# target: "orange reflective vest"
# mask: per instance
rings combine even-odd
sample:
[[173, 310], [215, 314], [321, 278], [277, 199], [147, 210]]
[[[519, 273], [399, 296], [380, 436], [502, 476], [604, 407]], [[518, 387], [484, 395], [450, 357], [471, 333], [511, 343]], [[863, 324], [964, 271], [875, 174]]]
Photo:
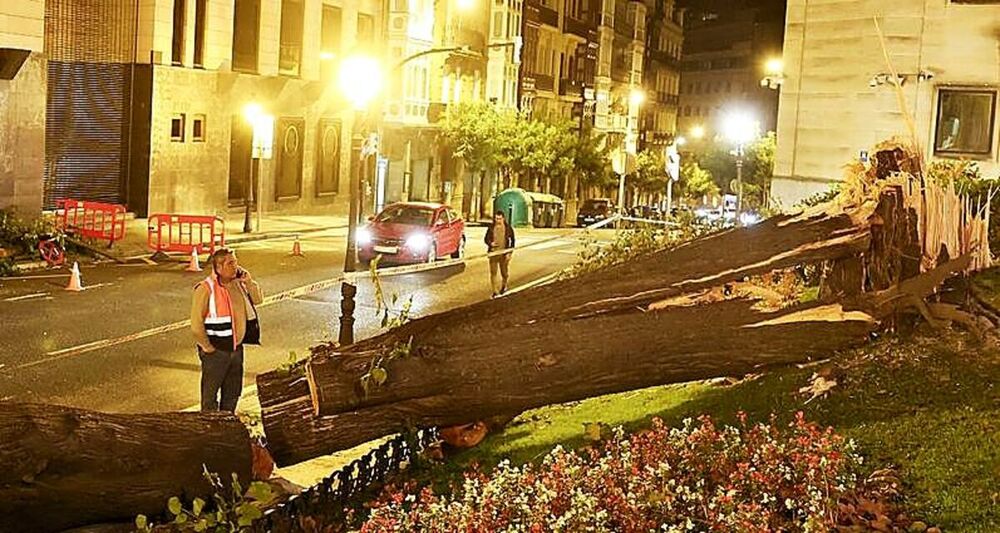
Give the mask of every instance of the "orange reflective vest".
[[211, 343], [215, 348], [227, 351], [235, 350], [237, 346], [234, 334], [231, 298], [229, 292], [218, 280], [214, 274], [204, 280], [202, 284], [206, 285], [209, 291], [209, 304], [204, 319], [206, 333]]

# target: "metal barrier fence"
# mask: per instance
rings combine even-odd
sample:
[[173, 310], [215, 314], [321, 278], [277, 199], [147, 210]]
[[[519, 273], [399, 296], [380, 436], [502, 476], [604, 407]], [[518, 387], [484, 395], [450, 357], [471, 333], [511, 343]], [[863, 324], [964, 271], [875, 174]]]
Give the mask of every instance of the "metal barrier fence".
[[225, 227], [223, 218], [216, 216], [185, 215], [160, 213], [149, 216], [148, 223], [147, 245], [154, 253], [179, 252], [189, 255], [194, 249], [199, 253], [213, 253], [216, 247], [225, 246]]
[[345, 508], [355, 503], [353, 499], [365, 492], [375, 483], [384, 482], [388, 476], [403, 470], [411, 464], [416, 455], [439, 440], [437, 428], [418, 431], [412, 444], [404, 435], [398, 435], [340, 470], [333, 473], [314, 486], [267, 511], [261, 519], [254, 522], [252, 530], [256, 532], [285, 533], [301, 531], [299, 517], [313, 517], [320, 524], [336, 523], [343, 519]]
[[57, 228], [61, 231], [83, 237], [108, 241], [110, 247], [116, 241], [123, 239], [125, 235], [125, 227], [126, 209], [124, 205], [69, 199], [62, 199], [57, 201], [57, 210], [61, 210], [61, 216], [57, 217]]

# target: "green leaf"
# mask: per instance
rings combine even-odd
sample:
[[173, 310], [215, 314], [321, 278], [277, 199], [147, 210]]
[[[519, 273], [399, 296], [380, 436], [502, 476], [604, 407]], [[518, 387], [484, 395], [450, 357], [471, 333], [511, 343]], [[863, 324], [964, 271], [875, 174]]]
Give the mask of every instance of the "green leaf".
[[208, 524], [205, 519], [201, 519], [196, 522], [193, 527], [194, 531], [199, 532], [203, 532], [208, 528]]
[[263, 515], [262, 511], [256, 506], [250, 503], [243, 503], [237, 507], [236, 511], [238, 518], [238, 525], [242, 527], [248, 526], [252, 524], [254, 520], [260, 519]]
[[196, 516], [196, 517], [200, 515], [203, 509], [206, 502], [199, 498], [195, 498], [192, 504], [192, 514]]
[[264, 482], [257, 481], [252, 482], [248, 490], [248, 497], [262, 504], [265, 504], [269, 502], [274, 498], [274, 494], [271, 485]]
[[148, 518], [144, 515], [141, 514], [136, 516], [135, 521], [135, 525], [137, 530], [141, 531], [145, 531], [148, 527]]
[[398, 295], [397, 293], [393, 293], [391, 297], [391, 301], [393, 305], [395, 305], [398, 299]]
[[380, 367], [375, 367], [371, 372], [371, 376], [375, 383], [380, 386], [384, 384], [387, 380], [388, 376], [387, 372], [384, 368]]
[[182, 505], [178, 497], [174, 496], [168, 500], [168, 510], [174, 515], [180, 515], [182, 511]]
[[174, 523], [177, 524], [184, 524], [187, 522], [188, 518], [186, 514], [178, 514], [175, 518]]

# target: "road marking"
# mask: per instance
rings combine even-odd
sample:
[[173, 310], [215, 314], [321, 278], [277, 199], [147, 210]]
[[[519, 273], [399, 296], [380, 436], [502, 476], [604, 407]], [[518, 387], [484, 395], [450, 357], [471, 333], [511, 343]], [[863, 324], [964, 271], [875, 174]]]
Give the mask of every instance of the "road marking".
[[43, 296], [46, 296], [50, 293], [44, 292], [40, 293], [35, 293], [16, 297], [12, 297], [2, 300], [6, 302], [11, 302], [31, 299]]
[[[134, 333], [114, 338], [103, 339], [48, 352], [40, 359], [13, 367], [14, 370], [28, 368], [101, 349], [110, 347], [182, 329], [190, 326], [190, 320], [188, 319], [148, 329]], [[281, 301], [295, 298], [336, 286], [344, 279], [342, 275], [337, 277], [319, 281], [291, 289], [266, 297], [257, 308], [261, 308]]]
[[[48, 352], [40, 359], [13, 367], [14, 370], [32, 367], [93, 351], [118, 345], [185, 328], [190, 326], [190, 319], [152, 328], [120, 337], [99, 340]], [[345, 273], [338, 276], [305, 285], [267, 296], [258, 308], [265, 307], [284, 300], [295, 299], [302, 296], [334, 287], [344, 281], [355, 283], [358, 279], [371, 277], [369, 270], [361, 272]], [[378, 272], [379, 277], [384, 277], [453, 266], [474, 260], [501, 255], [510, 252], [503, 250], [458, 259], [442, 261], [431, 264], [423, 264], [381, 269]], [[574, 235], [573, 231], [536, 241], [521, 248], [534, 248], [541, 244], [558, 240]], [[594, 229], [615, 221], [614, 217], [588, 227], [588, 229]]]

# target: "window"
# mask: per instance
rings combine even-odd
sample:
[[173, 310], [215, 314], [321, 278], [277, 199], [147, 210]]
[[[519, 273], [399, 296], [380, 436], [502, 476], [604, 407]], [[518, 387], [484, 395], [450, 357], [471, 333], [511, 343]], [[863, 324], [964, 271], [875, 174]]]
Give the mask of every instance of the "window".
[[303, 37], [303, 5], [301, 0], [282, 0], [281, 9], [279, 63], [279, 74], [299, 77]]
[[185, 114], [174, 114], [171, 119], [171, 142], [184, 142], [185, 138]]
[[328, 80], [332, 79], [336, 71], [336, 67], [341, 44], [342, 22], [342, 12], [340, 8], [327, 5], [323, 5], [322, 17], [321, 44], [320, 58], [321, 62], [321, 75], [324, 80]]
[[206, 34], [207, 0], [196, 0], [195, 27], [194, 56], [193, 64], [197, 67], [204, 67], [204, 62], [205, 38]]
[[192, 116], [192, 135], [191, 137], [193, 142], [205, 142], [205, 122], [206, 118], [204, 114], [197, 114]]
[[685, 106], [684, 111], [684, 116], [689, 117], [691, 116], [691, 107], [689, 106]]
[[357, 22], [357, 44], [362, 47], [365, 45], [373, 44], [375, 39], [375, 29], [374, 20], [371, 15], [363, 14], [358, 13]]
[[937, 122], [935, 141], [935, 155], [966, 155], [987, 156], [992, 153], [993, 143], [994, 118], [996, 109], [996, 91], [948, 89], [940, 89], [938, 99]]
[[504, 13], [499, 11], [494, 13], [493, 20], [493, 27], [492, 34], [494, 38], [498, 38], [502, 37], [503, 33], [503, 27]]
[[277, 134], [275, 148], [277, 152], [277, 173], [275, 187], [275, 196], [277, 200], [297, 198], [301, 195], [303, 151], [303, 144], [304, 120], [300, 118], [282, 118], [277, 121]]
[[235, 0], [233, 35], [233, 69], [256, 73], [258, 68], [259, 24], [259, 17], [260, 5], [259, 0]]
[[186, 0], [174, 0], [173, 7], [172, 49], [171, 62], [174, 65], [183, 65], [185, 44]]

